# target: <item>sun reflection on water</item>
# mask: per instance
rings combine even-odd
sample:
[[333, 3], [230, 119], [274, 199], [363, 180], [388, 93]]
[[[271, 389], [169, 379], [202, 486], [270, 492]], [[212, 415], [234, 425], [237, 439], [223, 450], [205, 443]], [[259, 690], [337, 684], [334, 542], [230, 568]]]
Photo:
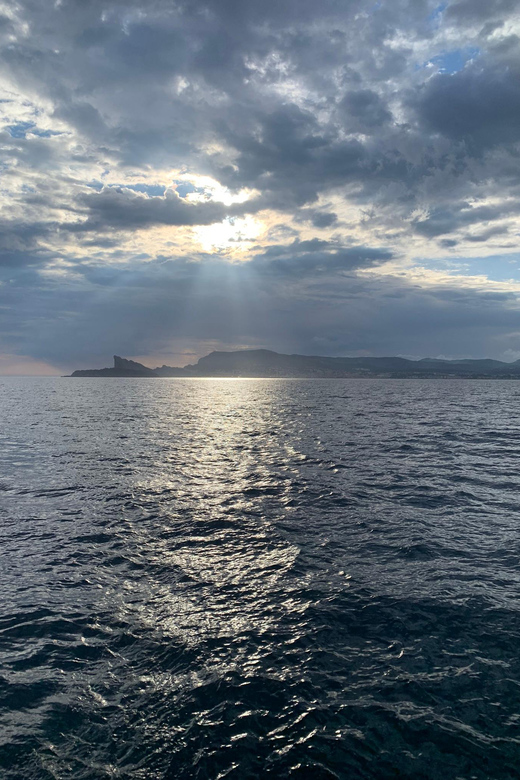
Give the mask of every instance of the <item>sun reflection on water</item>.
[[[179, 408], [175, 396], [175, 384], [171, 385], [174, 418], [190, 438], [190, 457], [187, 461], [184, 449], [173, 439], [163, 447], [152, 478], [137, 482], [133, 491], [137, 499], [130, 519], [133, 547], [147, 562], [146, 573], [127, 580], [121, 609], [135, 611], [139, 602], [139, 619], [142, 624], [191, 646], [213, 637], [239, 637], [247, 632], [264, 632], [280, 620], [287, 609], [299, 609], [297, 603], [274, 594], [285, 589], [284, 579], [290, 572], [299, 554], [299, 548], [282, 538], [275, 529], [271, 509], [266, 506], [280, 490], [280, 485], [272, 476], [273, 462], [283, 467], [285, 454], [276, 436], [269, 399], [272, 387], [261, 380], [208, 380], [193, 383], [193, 396]], [[274, 611], [268, 606], [274, 602], [283, 603], [283, 608]], [[260, 397], [263, 403], [255, 408], [251, 401]], [[149, 513], [159, 507], [159, 514]]]

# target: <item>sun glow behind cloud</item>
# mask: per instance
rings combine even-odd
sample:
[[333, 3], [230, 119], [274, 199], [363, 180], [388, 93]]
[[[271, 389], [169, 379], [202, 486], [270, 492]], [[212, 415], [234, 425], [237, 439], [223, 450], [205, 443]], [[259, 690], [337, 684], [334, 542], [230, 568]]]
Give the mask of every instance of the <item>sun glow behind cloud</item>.
[[220, 223], [194, 228], [193, 232], [196, 239], [200, 244], [203, 250], [208, 252], [223, 251], [234, 257], [241, 256], [260, 235], [264, 230], [264, 225], [258, 220], [250, 216], [242, 218], [227, 218]]
[[[266, 230], [263, 222], [251, 215], [244, 216], [229, 216], [220, 222], [211, 224], [194, 227], [191, 232], [195, 241], [204, 252], [226, 253], [232, 259], [240, 259], [252, 243]], [[210, 177], [193, 173], [179, 173], [174, 180], [174, 186], [178, 193], [188, 202], [194, 204], [202, 204], [212, 202], [230, 206], [247, 203], [260, 194], [256, 191], [245, 188], [235, 192], [222, 185], [216, 180]]]
[[181, 173], [175, 179], [175, 186], [178, 188], [180, 184], [184, 183], [193, 187], [193, 191], [188, 191], [185, 196], [188, 201], [194, 203], [206, 202], [210, 200], [219, 202], [229, 206], [233, 204], [244, 203], [260, 193], [256, 191], [244, 188], [237, 192], [233, 192], [211, 177], [195, 174]]

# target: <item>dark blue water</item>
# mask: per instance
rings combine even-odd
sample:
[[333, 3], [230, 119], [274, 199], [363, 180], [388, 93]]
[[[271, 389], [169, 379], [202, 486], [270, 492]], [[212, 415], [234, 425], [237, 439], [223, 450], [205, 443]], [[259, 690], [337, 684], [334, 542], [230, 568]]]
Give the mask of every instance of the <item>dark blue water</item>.
[[322, 381], [248, 380], [17, 379], [0, 380], [0, 776], [7, 780], [124, 779], [365, 778], [452, 778], [459, 780], [518, 778], [520, 751], [520, 383], [491, 381], [339, 380]]

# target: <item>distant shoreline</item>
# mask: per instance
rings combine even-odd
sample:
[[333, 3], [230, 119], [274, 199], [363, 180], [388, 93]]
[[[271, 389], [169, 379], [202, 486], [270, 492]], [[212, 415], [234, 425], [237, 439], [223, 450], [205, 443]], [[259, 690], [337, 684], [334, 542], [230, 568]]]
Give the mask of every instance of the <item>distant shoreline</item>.
[[213, 352], [199, 360], [196, 364], [183, 367], [162, 366], [154, 368], [114, 355], [114, 365], [110, 368], [76, 370], [70, 376], [74, 378], [140, 378], [263, 379], [476, 379], [510, 380], [520, 379], [520, 360], [512, 363], [489, 359], [444, 360], [427, 358], [415, 360], [398, 357], [331, 357], [282, 354], [267, 350], [243, 350], [231, 352]]
[[[147, 379], [190, 380], [224, 380], [263, 381], [320, 381], [343, 380], [394, 380], [398, 381], [423, 380], [436, 380], [441, 381], [452, 380], [479, 381], [487, 380], [492, 381], [520, 381], [520, 376], [458, 375], [451, 375], [447, 376], [437, 375], [368, 375], [364, 376], [352, 374], [353, 375], [311, 377], [307, 376], [240, 376], [236, 375], [224, 376], [210, 375], [204, 376], [198, 375], [171, 377], [137, 377], [118, 375], [104, 377], [63, 375], [59, 378], [92, 379], [100, 378], [113, 379]], [[10, 376], [35, 376], [39, 378], [57, 378], [59, 375], [48, 375], [44, 377], [37, 375], [6, 375]]]

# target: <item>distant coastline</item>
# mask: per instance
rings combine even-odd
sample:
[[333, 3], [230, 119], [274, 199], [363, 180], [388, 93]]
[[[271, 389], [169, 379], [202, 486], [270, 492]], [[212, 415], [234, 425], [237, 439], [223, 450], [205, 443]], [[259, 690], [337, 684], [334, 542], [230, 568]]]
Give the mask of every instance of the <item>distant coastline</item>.
[[281, 354], [269, 350], [255, 349], [229, 352], [213, 352], [199, 360], [196, 364], [183, 367], [162, 366], [154, 368], [114, 355], [114, 365], [110, 368], [76, 370], [70, 377], [123, 377], [146, 378], [174, 377], [271, 378], [366, 378], [370, 377], [391, 378], [461, 378], [484, 379], [520, 379], [520, 360], [510, 363], [489, 359], [442, 360], [430, 358], [413, 360], [397, 357], [329, 357]]

